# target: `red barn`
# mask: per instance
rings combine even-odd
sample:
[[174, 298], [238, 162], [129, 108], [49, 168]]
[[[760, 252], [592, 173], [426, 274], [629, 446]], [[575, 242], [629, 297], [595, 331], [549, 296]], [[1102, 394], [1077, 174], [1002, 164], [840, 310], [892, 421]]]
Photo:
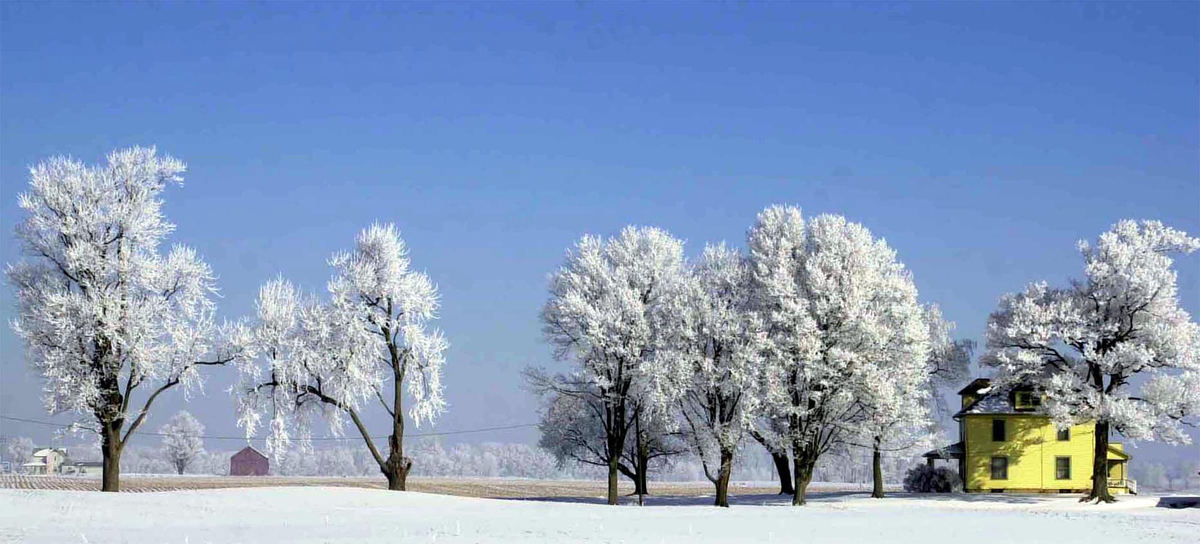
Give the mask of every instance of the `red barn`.
[[247, 446], [243, 449], [232, 456], [230, 462], [230, 475], [237, 476], [264, 476], [268, 474], [269, 468], [269, 463], [267, 457], [252, 447]]

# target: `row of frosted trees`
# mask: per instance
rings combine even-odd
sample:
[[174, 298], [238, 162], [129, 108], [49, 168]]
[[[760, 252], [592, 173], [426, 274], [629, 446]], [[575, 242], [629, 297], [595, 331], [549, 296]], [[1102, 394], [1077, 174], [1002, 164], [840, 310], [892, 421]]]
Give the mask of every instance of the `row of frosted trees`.
[[[78, 413], [77, 428], [99, 434], [103, 461], [102, 491], [118, 491], [121, 454], [161, 394], [179, 386], [188, 394], [202, 387], [201, 367], [234, 365], [241, 376], [233, 392], [247, 437], [265, 427], [269, 452], [279, 455], [294, 441], [306, 442], [318, 417], [339, 433], [348, 419], [392, 489], [402, 490], [412, 462], [404, 453], [405, 418], [418, 424], [436, 417], [444, 407], [440, 377], [447, 344], [441, 333], [429, 326], [438, 306], [437, 289], [425, 275], [410, 269], [406, 246], [392, 225], [374, 225], [360, 233], [352, 249], [335, 255], [329, 261], [333, 271], [324, 297], [304, 293], [280, 277], [261, 287], [254, 316], [218, 325], [215, 320], [215, 275], [193, 249], [178, 245], [164, 253], [160, 246], [175, 227], [163, 218], [161, 195], [167, 186], [181, 183], [185, 165], [174, 158], [159, 156], [153, 148], [133, 148], [111, 152], [105, 164], [95, 166], [59, 156], [30, 168], [30, 187], [18, 200], [24, 214], [16, 233], [28, 258], [6, 268], [19, 302], [13, 329], [26, 343], [29, 363], [45, 378], [44, 402], [49, 413]], [[372, 436], [363, 420], [365, 410], [381, 410], [391, 422], [385, 437]]]
[[[648, 463], [672, 448], [659, 438], [679, 434], [702, 459], [724, 505], [734, 457], [747, 436], [767, 446], [782, 474], [789, 469], [796, 504], [800, 505], [818, 459], [834, 447], [861, 446], [875, 453], [914, 447], [930, 434], [939, 384], [962, 378], [970, 345], [953, 341], [935, 306], [920, 304], [910, 275], [887, 244], [860, 225], [829, 214], [805, 221], [796, 207], [771, 207], [762, 212], [748, 234], [745, 253], [722, 245], [707, 247], [695, 261], [685, 261], [682, 242], [656, 228], [627, 228], [614, 238], [583, 237], [553, 276], [541, 320], [556, 357], [571, 362], [568, 372], [529, 371], [530, 381], [547, 399], [542, 442], [561, 455], [608, 467], [609, 502], [616, 503], [618, 474], [627, 468], [644, 492]], [[105, 164], [90, 165], [68, 158], [53, 158], [32, 166], [16, 234], [27, 257], [5, 269], [19, 304], [12, 327], [26, 345], [28, 362], [44, 379], [44, 404], [49, 413], [77, 413], [77, 427], [100, 435], [104, 491], [118, 491], [121, 453], [161, 395], [175, 388], [198, 391], [205, 366], [235, 366], [240, 377], [233, 391], [246, 436], [265, 431], [270, 452], [278, 455], [294, 442], [306, 444], [317, 421], [359, 435], [390, 489], [403, 490], [412, 462], [404, 447], [405, 425], [433, 420], [444, 410], [441, 375], [447, 341], [431, 324], [438, 307], [438, 293], [429, 277], [412, 269], [405, 244], [393, 226], [375, 224], [360, 233], [352, 248], [329, 259], [332, 273], [323, 295], [305, 293], [280, 277], [262, 285], [253, 316], [218, 325], [215, 318], [216, 275], [194, 250], [185, 246], [161, 247], [174, 228], [162, 215], [162, 192], [181, 182], [185, 164], [148, 147], [113, 151]], [[1121, 221], [1094, 244], [1081, 244], [1086, 275], [1061, 288], [1039, 282], [1003, 299], [988, 323], [985, 364], [995, 368], [998, 385], [1035, 384], [1045, 396], [1042, 408], [1057, 424], [1097, 421], [1096, 451], [1105, 452], [1109, 429], [1135, 439], [1189, 440], [1180, 427], [1200, 412], [1200, 328], [1179, 306], [1172, 255], [1197, 250], [1200, 241], [1155, 221]], [[387, 416], [387, 434], [374, 436], [365, 424], [367, 410]], [[1096, 466], [1092, 498], [1109, 500], [1102, 466]]]
[[[541, 442], [561, 458], [608, 467], [608, 503], [616, 504], [619, 473], [633, 477], [638, 495], [645, 492], [646, 463], [651, 453], [668, 454], [661, 437], [679, 435], [703, 461], [718, 506], [726, 506], [733, 459], [748, 436], [759, 442], [774, 456], [784, 490], [801, 506], [818, 460], [834, 448], [863, 447], [873, 452], [874, 497], [883, 497], [880, 455], [921, 446], [937, 434], [944, 410], [938, 388], [964, 378], [973, 345], [952, 339], [936, 305], [920, 305], [911, 276], [889, 246], [862, 226], [832, 214], [806, 220], [797, 207], [773, 206], [761, 212], [749, 230], [744, 253], [722, 245], [707, 246], [697, 260], [685, 261], [682, 242], [659, 228], [628, 227], [612, 238], [585, 236], [567, 253], [564, 265], [552, 276], [549, 299], [542, 312], [544, 332], [558, 359], [571, 362], [568, 372], [528, 371], [528, 379], [545, 398]], [[1080, 242], [1086, 276], [1061, 289], [1034, 282], [1023, 292], [1004, 296], [989, 320], [983, 364], [995, 369], [997, 387], [1035, 386], [1043, 396], [1042, 409], [1060, 428], [1087, 421], [1097, 423], [1091, 492], [1084, 498], [1110, 502], [1105, 463], [1110, 431], [1135, 439], [1188, 442], [1184, 428], [1200, 411], [1200, 328], [1179, 305], [1172, 255], [1196, 251], [1200, 241], [1155, 221], [1120, 221], [1095, 244]]]
[[819, 457], [835, 448], [856, 445], [873, 451], [876, 497], [884, 494], [879, 456], [887, 452], [918, 447], [936, 430], [932, 409], [937, 406], [937, 385], [965, 378], [970, 349], [967, 342], [954, 342], [936, 306], [920, 304], [912, 277], [891, 248], [861, 225], [830, 214], [806, 220], [797, 207], [774, 206], [764, 210], [748, 233], [746, 253], [721, 244], [707, 246], [696, 260], [686, 261], [682, 242], [659, 228], [628, 227], [611, 239], [585, 236], [567, 253], [566, 262], [551, 278], [551, 295], [542, 312], [544, 332], [558, 358], [575, 363], [569, 372], [554, 374], [534, 369], [526, 375], [547, 401], [542, 424], [543, 444], [561, 457], [608, 467], [608, 502], [616, 504], [618, 474], [632, 475], [637, 493], [645, 493], [646, 464], [651, 454], [669, 452], [660, 445], [666, 434], [676, 434], [702, 460], [706, 474], [715, 486], [715, 504], [726, 507], [734, 456], [751, 436], [777, 457], [784, 489], [793, 492], [794, 504], [802, 504]]

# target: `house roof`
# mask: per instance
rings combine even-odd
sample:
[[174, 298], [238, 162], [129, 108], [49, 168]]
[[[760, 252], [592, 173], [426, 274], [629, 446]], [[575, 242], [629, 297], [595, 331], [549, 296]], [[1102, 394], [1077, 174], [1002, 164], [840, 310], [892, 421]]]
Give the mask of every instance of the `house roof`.
[[1015, 409], [1009, 398], [1009, 390], [990, 390], [981, 397], [954, 415], [953, 417], [957, 418], [965, 415], [982, 414], [1028, 414], [1030, 411], [1020, 411]]
[[976, 415], [980, 414], [993, 415], [1045, 415], [1033, 409], [1018, 409], [1013, 405], [1012, 391], [1023, 391], [1033, 389], [1027, 385], [1015, 385], [1002, 388], [992, 384], [990, 380], [985, 378], [977, 378], [961, 391], [960, 394], [976, 394], [981, 396], [952, 416], [956, 419], [966, 415]]
[[987, 387], [990, 385], [990, 380], [986, 378], [975, 378], [966, 386], [958, 392], [959, 395], [974, 394]]
[[267, 456], [260, 452], [256, 449], [251, 446], [247, 446], [233, 455], [233, 457], [240, 456], [247, 453], [252, 453], [256, 455], [265, 459]]

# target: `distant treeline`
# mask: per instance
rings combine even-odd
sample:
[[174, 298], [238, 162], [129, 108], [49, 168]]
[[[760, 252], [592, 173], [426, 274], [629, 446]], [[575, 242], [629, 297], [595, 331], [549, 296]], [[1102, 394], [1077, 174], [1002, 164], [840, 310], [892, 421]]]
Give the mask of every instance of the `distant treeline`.
[[[602, 479], [606, 475], [603, 467], [573, 463], [560, 466], [552, 455], [540, 447], [522, 443], [462, 443], [447, 445], [437, 439], [422, 439], [413, 442], [411, 449], [414, 462], [413, 475], [430, 477], [491, 477], [545, 479]], [[290, 476], [375, 477], [379, 472], [368, 451], [356, 446], [316, 448], [306, 453], [298, 449], [290, 451], [279, 460], [272, 460], [271, 474]], [[863, 457], [869, 457], [869, 452], [852, 450], [831, 457], [817, 469], [817, 481], [863, 483], [871, 482], [871, 475]], [[176, 471], [158, 447], [130, 446], [122, 457], [123, 471], [130, 473], [155, 474], [171, 474]], [[744, 455], [739, 457], [733, 474], [736, 481], [772, 481], [777, 477], [770, 456], [758, 446], [749, 444]], [[657, 479], [665, 481], [705, 481], [703, 469], [698, 459], [688, 453], [666, 458], [651, 468]], [[228, 475], [229, 459], [237, 450], [203, 452], [188, 467], [185, 473], [197, 475]], [[916, 460], [895, 458], [884, 461], [885, 474], [888, 482], [899, 482], [904, 473]], [[68, 447], [72, 461], [99, 461], [99, 452], [90, 443]]]

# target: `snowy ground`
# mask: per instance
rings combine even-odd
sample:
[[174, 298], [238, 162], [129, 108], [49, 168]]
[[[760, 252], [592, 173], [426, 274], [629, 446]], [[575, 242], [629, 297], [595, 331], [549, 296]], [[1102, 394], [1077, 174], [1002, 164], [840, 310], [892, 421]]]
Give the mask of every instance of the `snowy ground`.
[[1104, 542], [1200, 543], [1200, 509], [1156, 509], [1156, 497], [1128, 497], [1113, 505], [1079, 505], [1074, 498], [1046, 496], [902, 496], [874, 501], [859, 493], [819, 494], [808, 507], [792, 508], [773, 495], [739, 496], [730, 510], [703, 506], [704, 498], [656, 498], [651, 506], [606, 506], [582, 502], [483, 499], [350, 488], [291, 487], [114, 494], [72, 491], [0, 490], [0, 542], [64, 543], [151, 542], [157, 543], [260, 542], [295, 544], [309, 542], [689, 542], [843, 542], [848, 543], [1035, 542], [1093, 542], [1102, 535]]

